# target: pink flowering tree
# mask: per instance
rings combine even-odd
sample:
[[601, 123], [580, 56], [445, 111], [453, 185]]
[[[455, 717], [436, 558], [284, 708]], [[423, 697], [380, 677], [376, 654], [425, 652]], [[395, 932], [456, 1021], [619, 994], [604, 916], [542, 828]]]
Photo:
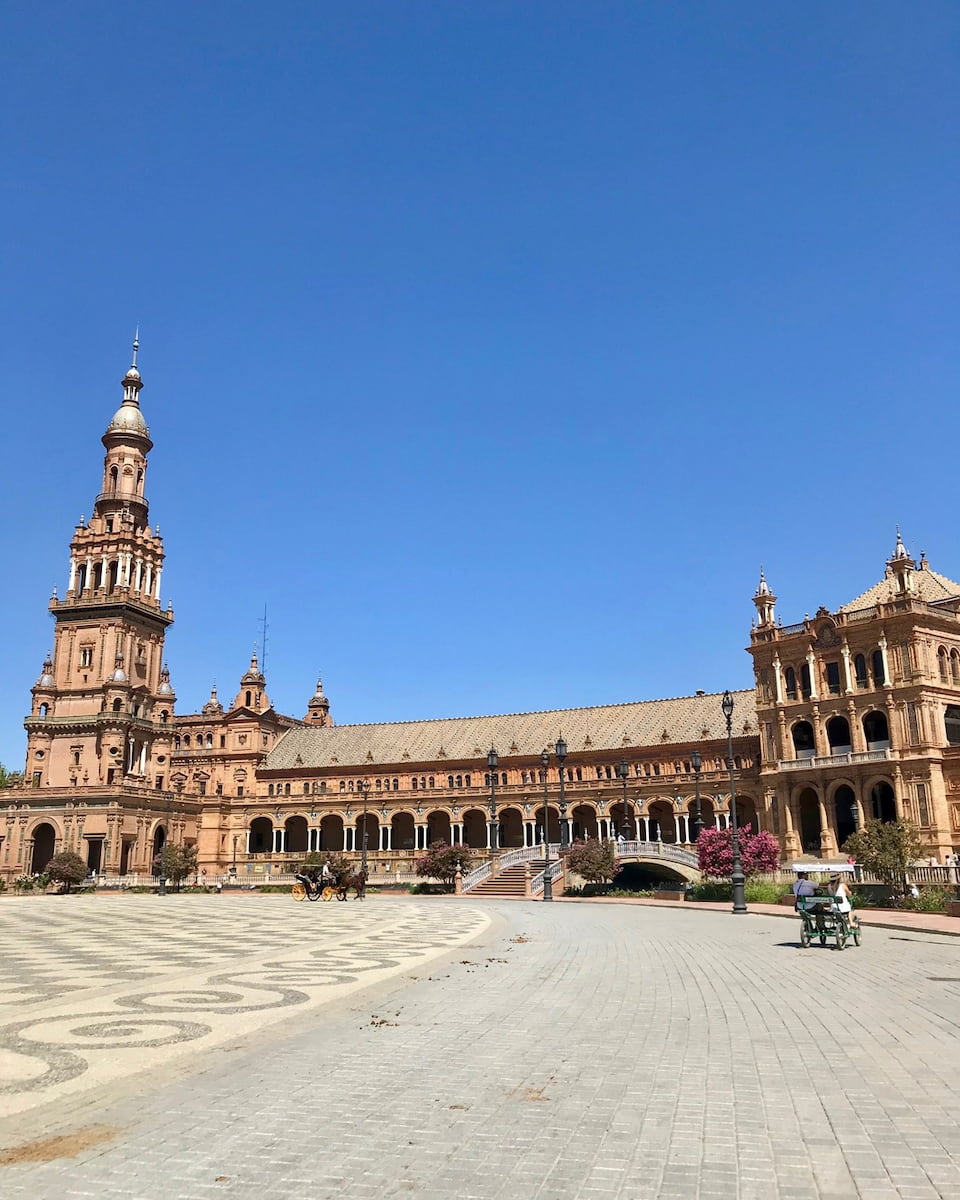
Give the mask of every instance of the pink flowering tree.
[[[776, 838], [764, 830], [753, 834], [751, 825], [747, 824], [739, 828], [738, 832], [743, 870], [746, 877], [778, 870], [780, 863], [780, 848]], [[705, 878], [729, 878], [733, 869], [732, 834], [730, 830], [703, 829], [697, 840], [699, 870]]]

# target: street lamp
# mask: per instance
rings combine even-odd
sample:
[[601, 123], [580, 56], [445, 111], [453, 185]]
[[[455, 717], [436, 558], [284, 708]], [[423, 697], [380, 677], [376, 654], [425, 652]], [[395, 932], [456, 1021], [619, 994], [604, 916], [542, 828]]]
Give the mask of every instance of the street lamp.
[[700, 786], [700, 777], [702, 765], [702, 758], [699, 749], [694, 749], [691, 754], [691, 763], [695, 776], [695, 813], [694, 828], [695, 832], [694, 841], [698, 841], [703, 825]]
[[363, 779], [357, 782], [357, 789], [362, 793], [362, 813], [363, 829], [361, 845], [361, 869], [365, 875], [367, 871], [368, 839], [367, 810], [367, 799], [370, 788], [370, 783], [368, 779]]
[[237, 868], [236, 862], [237, 858], [237, 847], [239, 839], [239, 835], [233, 834], [232, 841], [233, 855], [231, 869], [231, 874], [236, 876]]
[[560, 824], [561, 850], [567, 848], [570, 842], [569, 831], [569, 824], [566, 814], [565, 783], [565, 772], [564, 763], [567, 756], [567, 744], [560, 734], [555, 743], [555, 753], [559, 764], [560, 806]]
[[543, 779], [544, 801], [544, 823], [543, 827], [545, 848], [543, 898], [545, 902], [553, 900], [552, 891], [552, 881], [549, 874], [550, 858], [549, 823], [548, 780], [549, 752], [544, 750], [541, 756]]
[[622, 832], [625, 839], [632, 840], [632, 809], [628, 808], [627, 787], [629, 772], [629, 764], [625, 758], [617, 764], [616, 773], [622, 784], [623, 805], [624, 813], [622, 828]]
[[732, 732], [732, 719], [734, 708], [734, 700], [729, 690], [724, 693], [721, 708], [726, 721], [728, 748], [727, 764], [729, 773], [731, 838], [733, 861], [731, 877], [733, 900], [733, 911], [736, 915], [748, 912], [745, 900], [745, 879], [741, 859], [737, 819]]
[[498, 753], [492, 745], [487, 754], [487, 761], [489, 769], [490, 795], [488, 831], [488, 842], [491, 853], [495, 853], [498, 849], [498, 830], [496, 816], [496, 795], [497, 769], [499, 765]]

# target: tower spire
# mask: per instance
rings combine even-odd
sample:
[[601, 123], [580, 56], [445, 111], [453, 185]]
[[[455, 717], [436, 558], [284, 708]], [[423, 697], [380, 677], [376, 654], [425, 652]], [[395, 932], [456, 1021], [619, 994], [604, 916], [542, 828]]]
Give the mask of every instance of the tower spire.
[[132, 365], [133, 369], [137, 367], [137, 357], [139, 349], [139, 324], [137, 324], [133, 342]]

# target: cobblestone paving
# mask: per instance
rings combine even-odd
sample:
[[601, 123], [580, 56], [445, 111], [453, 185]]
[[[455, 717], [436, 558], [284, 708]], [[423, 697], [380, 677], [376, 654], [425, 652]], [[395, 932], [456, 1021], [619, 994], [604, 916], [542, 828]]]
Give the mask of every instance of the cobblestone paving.
[[[861, 949], [800, 951], [793, 923], [774, 918], [608, 905], [438, 901], [430, 912], [490, 913], [495, 923], [452, 953], [213, 1050], [177, 1073], [156, 1070], [28, 1115], [36, 1124], [17, 1126], [15, 1141], [101, 1127], [107, 1140], [54, 1162], [0, 1166], [0, 1194], [7, 1198], [184, 1200], [210, 1196], [454, 1200], [625, 1198], [669, 1200], [960, 1200], [960, 942], [936, 935], [870, 930]], [[381, 898], [367, 902], [363, 918], [387, 928], [399, 912], [421, 911], [425, 903]]]

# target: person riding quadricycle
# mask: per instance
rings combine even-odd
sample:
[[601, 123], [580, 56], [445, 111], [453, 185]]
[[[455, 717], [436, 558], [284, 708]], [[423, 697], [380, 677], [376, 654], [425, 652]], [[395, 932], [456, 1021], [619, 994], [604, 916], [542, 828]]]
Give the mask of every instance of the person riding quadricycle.
[[798, 878], [793, 888], [796, 899], [795, 908], [801, 918], [800, 945], [808, 949], [816, 937], [823, 946], [833, 938], [836, 949], [843, 950], [849, 939], [858, 947], [861, 943], [862, 935], [859, 920], [852, 914], [851, 893], [846, 883], [842, 881], [839, 871], [831, 877], [827, 885], [818, 885], [809, 880], [809, 872], [797, 866]]

